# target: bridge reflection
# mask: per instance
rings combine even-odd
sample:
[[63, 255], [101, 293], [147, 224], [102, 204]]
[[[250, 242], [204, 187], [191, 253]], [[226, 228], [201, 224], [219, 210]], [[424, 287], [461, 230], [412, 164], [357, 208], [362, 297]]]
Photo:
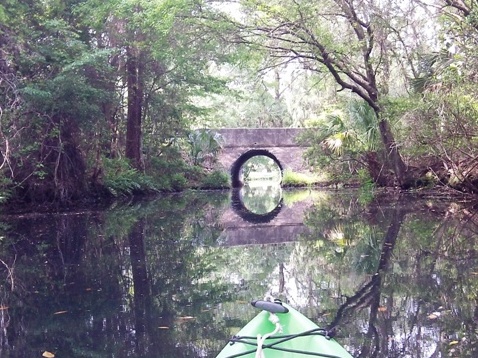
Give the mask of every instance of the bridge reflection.
[[290, 205], [285, 205], [282, 196], [278, 201], [276, 206], [266, 213], [257, 213], [250, 210], [244, 202], [244, 197], [240, 189], [236, 189], [231, 192], [231, 205], [229, 209], [224, 212], [220, 219], [220, 223], [224, 229], [219, 240], [220, 244], [224, 246], [228, 246], [251, 245], [281, 243], [295, 241], [299, 235], [308, 231], [307, 227], [304, 223], [305, 214], [313, 203], [312, 198]]
[[280, 196], [278, 203], [273, 209], [268, 212], [264, 213], [259, 213], [255, 212], [248, 208], [245, 202], [242, 194], [244, 190], [242, 189], [233, 189], [231, 195], [231, 206], [234, 212], [240, 217], [244, 220], [250, 223], [255, 224], [267, 223], [271, 221], [281, 212], [283, 199]]

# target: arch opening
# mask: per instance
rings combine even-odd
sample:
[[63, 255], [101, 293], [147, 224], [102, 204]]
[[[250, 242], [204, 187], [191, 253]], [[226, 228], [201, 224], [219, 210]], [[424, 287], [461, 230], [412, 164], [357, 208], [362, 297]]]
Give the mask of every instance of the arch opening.
[[281, 164], [277, 158], [270, 152], [266, 150], [262, 149], [254, 149], [248, 151], [240, 156], [234, 163], [231, 168], [231, 182], [233, 188], [238, 188], [243, 186], [243, 181], [241, 177], [243, 173], [241, 171], [244, 165], [252, 158], [261, 156], [270, 158], [275, 164], [279, 168], [280, 174], [280, 180], [282, 180], [283, 168]]

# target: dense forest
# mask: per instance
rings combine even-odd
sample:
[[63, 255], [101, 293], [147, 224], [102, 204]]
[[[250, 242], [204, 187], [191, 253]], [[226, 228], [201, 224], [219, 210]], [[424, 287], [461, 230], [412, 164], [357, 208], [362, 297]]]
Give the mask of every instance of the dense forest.
[[74, 201], [197, 187], [227, 187], [227, 173], [223, 168], [211, 169], [210, 164], [222, 143], [212, 129], [223, 127], [310, 127], [303, 139], [311, 147], [306, 157], [311, 166], [343, 182], [357, 177], [360, 182], [405, 189], [441, 185], [472, 194], [478, 193], [477, 149], [478, 113], [478, 0], [319, 0], [243, 0], [231, 1], [185, 0], [6, 0], [0, 6], [0, 202], [4, 204], [68, 204]]

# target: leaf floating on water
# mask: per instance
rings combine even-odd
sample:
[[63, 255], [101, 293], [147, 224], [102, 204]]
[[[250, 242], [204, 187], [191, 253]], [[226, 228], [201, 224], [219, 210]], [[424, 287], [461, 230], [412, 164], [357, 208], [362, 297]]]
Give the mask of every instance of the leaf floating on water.
[[450, 346], [455, 345], [459, 343], [459, 341], [455, 340], [453, 342], [452, 340], [449, 344]]
[[65, 311], [58, 311], [52, 314], [57, 315], [66, 313], [69, 311], [63, 310]]
[[179, 317], [178, 320], [183, 321], [195, 319], [195, 317], [191, 316], [182, 316], [184, 317]]
[[441, 313], [439, 312], [434, 312], [429, 315], [428, 316], [429, 319], [436, 319], [441, 316]]
[[44, 351], [46, 352], [43, 352], [42, 357], [49, 358], [54, 358], [55, 356], [54, 354], [48, 351]]

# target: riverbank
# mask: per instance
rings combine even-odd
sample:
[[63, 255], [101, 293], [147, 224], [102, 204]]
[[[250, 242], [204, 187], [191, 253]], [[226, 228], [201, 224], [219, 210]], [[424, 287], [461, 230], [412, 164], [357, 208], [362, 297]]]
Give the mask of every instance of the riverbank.
[[[229, 186], [222, 185], [215, 187], [209, 185], [206, 187], [192, 186], [178, 190], [174, 190], [138, 191], [123, 195], [116, 196], [103, 192], [104, 195], [86, 195], [78, 200], [72, 200], [68, 202], [44, 202], [40, 203], [24, 202], [20, 200], [13, 200], [6, 203], [0, 204], [0, 214], [5, 215], [15, 214], [14, 215], [39, 212], [39, 213], [52, 212], [66, 212], [88, 210], [104, 210], [119, 205], [135, 205], [145, 201], [150, 201], [165, 196], [183, 195], [188, 192], [228, 191], [233, 189]], [[390, 187], [362, 186], [356, 181], [345, 183], [339, 183], [332, 181], [316, 182], [312, 185], [306, 183], [291, 185], [289, 184], [281, 186], [283, 190], [291, 189], [306, 188], [314, 190], [328, 190], [339, 191], [353, 188], [358, 189], [371, 200], [377, 196], [383, 197], [388, 196], [393, 197], [405, 193], [413, 194], [423, 198], [444, 199], [448, 200], [450, 199], [457, 200], [461, 202], [473, 202], [478, 201], [478, 197], [449, 187], [436, 185], [432, 187], [426, 187], [404, 190], [397, 187]]]

